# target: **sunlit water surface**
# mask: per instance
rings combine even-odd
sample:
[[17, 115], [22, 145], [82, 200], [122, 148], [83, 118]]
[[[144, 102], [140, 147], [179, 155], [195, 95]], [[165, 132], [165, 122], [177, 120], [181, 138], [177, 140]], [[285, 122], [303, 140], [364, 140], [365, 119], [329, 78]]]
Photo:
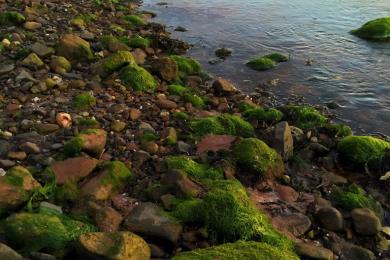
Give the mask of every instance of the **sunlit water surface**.
[[[168, 6], [155, 5], [159, 1], [145, 0], [143, 8], [157, 13], [157, 21], [167, 24], [172, 30], [177, 26], [184, 26], [188, 32], [173, 32], [174, 36], [194, 44], [189, 54], [199, 60], [210, 73], [230, 79], [238, 85], [241, 90], [251, 92], [258, 83], [279, 78], [279, 83], [272, 91], [278, 95], [280, 100], [291, 95], [303, 95], [307, 102], [323, 104], [329, 102], [336, 102], [343, 106], [335, 111], [344, 122], [353, 125], [355, 131], [360, 132], [390, 134], [390, 43], [378, 43], [368, 42], [350, 35], [349, 31], [374, 18], [390, 16], [390, 0], [378, 0], [374, 1], [360, 0], [244, 0], [237, 1], [227, 0], [167, 0]], [[257, 72], [244, 67], [245, 62], [254, 57], [275, 51], [291, 55], [291, 61], [280, 65], [275, 69], [265, 72]], [[234, 50], [233, 56], [215, 66], [207, 63], [215, 58], [214, 51], [219, 47], [228, 47]], [[308, 59], [314, 60], [311, 66], [304, 65]]]

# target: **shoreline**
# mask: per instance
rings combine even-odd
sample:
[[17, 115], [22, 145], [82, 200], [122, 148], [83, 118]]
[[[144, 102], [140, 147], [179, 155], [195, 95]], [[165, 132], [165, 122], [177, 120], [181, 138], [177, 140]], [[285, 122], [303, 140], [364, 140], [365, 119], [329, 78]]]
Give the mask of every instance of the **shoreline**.
[[18, 258], [22, 254], [33, 259], [48, 255], [62, 259], [103, 257], [118, 259], [168, 259], [187, 260], [202, 256], [206, 259], [235, 257], [239, 259], [260, 259], [264, 257], [283, 259], [313, 256], [340, 257], [363, 256], [368, 258], [387, 257], [388, 235], [385, 228], [390, 224], [388, 181], [390, 142], [378, 138], [354, 136], [348, 126], [331, 123], [327, 115], [312, 106], [300, 105], [266, 106], [271, 96], [265, 92], [250, 96], [237, 90], [235, 86], [223, 78], [210, 78], [197, 61], [181, 55], [189, 44], [171, 38], [164, 25], [152, 22], [153, 13], [141, 10], [134, 3], [87, 1], [80, 5], [77, 1], [62, 2], [53, 0], [41, 5], [2, 3], [8, 14], [0, 18], [1, 40], [0, 139], [0, 246]]

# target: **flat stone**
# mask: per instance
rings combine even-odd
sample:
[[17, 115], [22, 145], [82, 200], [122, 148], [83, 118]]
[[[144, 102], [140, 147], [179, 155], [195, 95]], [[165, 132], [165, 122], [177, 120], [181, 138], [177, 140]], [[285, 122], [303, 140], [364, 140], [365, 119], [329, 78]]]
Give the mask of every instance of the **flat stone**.
[[11, 63], [4, 63], [2, 62], [0, 66], [0, 75], [4, 75], [9, 73], [15, 69], [15, 64]]
[[53, 48], [47, 46], [39, 42], [36, 42], [30, 46], [31, 51], [32, 51], [38, 55], [40, 57], [47, 57], [51, 55], [55, 52]]
[[48, 123], [44, 124], [39, 124], [35, 126], [35, 127], [38, 132], [39, 133], [45, 135], [50, 134], [59, 130], [60, 128], [57, 124], [53, 124]]
[[29, 154], [37, 154], [41, 152], [40, 148], [37, 144], [30, 142], [26, 142], [22, 144], [19, 147], [21, 150]]
[[52, 169], [56, 176], [56, 183], [61, 185], [66, 183], [70, 181], [78, 182], [78, 181], [92, 173], [92, 172], [96, 167], [99, 161], [93, 158], [85, 157], [77, 157], [75, 158], [71, 158], [64, 161], [55, 162], [55, 163], [51, 165], [51, 169]]
[[311, 259], [329, 260], [333, 260], [334, 259], [334, 255], [332, 251], [323, 247], [310, 243], [297, 243], [295, 247], [298, 254], [301, 256], [307, 257]]
[[364, 235], [376, 235], [381, 229], [381, 222], [380, 220], [372, 210], [367, 208], [357, 208], [353, 210], [352, 210], [351, 214], [354, 225], [354, 227], [357, 233]]
[[298, 237], [304, 234], [309, 230], [311, 226], [311, 222], [309, 218], [307, 216], [300, 213], [284, 213], [276, 216], [272, 218], [272, 222], [278, 229], [283, 231], [288, 232], [297, 237]]

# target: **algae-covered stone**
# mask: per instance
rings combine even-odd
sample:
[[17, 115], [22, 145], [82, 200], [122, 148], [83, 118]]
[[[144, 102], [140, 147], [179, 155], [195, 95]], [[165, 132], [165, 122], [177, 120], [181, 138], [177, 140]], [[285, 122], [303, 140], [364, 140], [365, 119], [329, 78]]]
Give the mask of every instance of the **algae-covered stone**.
[[50, 252], [56, 252], [64, 250], [70, 246], [72, 242], [76, 240], [81, 233], [95, 231], [94, 227], [88, 224], [74, 220], [64, 215], [58, 214], [51, 212], [43, 212], [41, 213], [17, 213], [10, 216], [1, 222], [1, 229], [6, 242], [16, 249], [20, 249], [26, 252], [37, 251], [44, 249]]
[[100, 166], [101, 168], [100, 172], [95, 176], [87, 181], [81, 188], [81, 195], [95, 200], [105, 200], [109, 198], [113, 193], [121, 190], [133, 177], [133, 173], [128, 169], [126, 165], [119, 161], [113, 161], [111, 162], [105, 162]]
[[149, 47], [151, 43], [150, 40], [141, 36], [135, 36], [125, 41], [125, 42], [129, 47], [136, 48], [144, 48]]
[[152, 65], [154, 70], [159, 73], [162, 78], [167, 81], [172, 81], [178, 78], [179, 70], [178, 66], [175, 60], [168, 57], [162, 57], [155, 61]]
[[377, 160], [383, 158], [386, 150], [390, 150], [390, 143], [380, 139], [374, 137], [368, 136], [348, 136], [343, 139], [338, 145], [337, 149], [341, 156], [345, 159], [354, 164], [360, 164], [369, 162], [373, 160]]
[[244, 111], [243, 114], [244, 117], [250, 120], [254, 120], [263, 121], [269, 124], [276, 123], [280, 121], [283, 117], [283, 113], [282, 112], [278, 110], [273, 108], [268, 108], [254, 107]]
[[78, 252], [82, 259], [94, 259], [92, 260], [101, 259], [124, 260], [150, 260], [151, 251], [147, 243], [140, 237], [130, 232], [114, 232], [112, 233], [96, 232], [91, 233], [84, 233], [79, 237], [77, 245]]
[[52, 71], [61, 75], [71, 71], [72, 67], [70, 62], [64, 57], [60, 56], [56, 56], [52, 58], [51, 62], [50, 67]]
[[254, 138], [248, 138], [240, 141], [233, 146], [233, 154], [236, 159], [238, 163], [266, 177], [280, 177], [284, 172], [284, 165], [281, 157], [277, 152], [262, 141], [258, 139]]
[[225, 134], [229, 135], [246, 137], [250, 137], [254, 136], [254, 129], [251, 124], [244, 120], [238, 116], [227, 114], [222, 114], [224, 115], [206, 117], [202, 118], [196, 118], [189, 122], [189, 125], [195, 135], [201, 137], [210, 134], [220, 135]]
[[314, 108], [309, 106], [289, 106], [285, 107], [286, 111], [289, 113], [294, 126], [296, 126], [302, 129], [309, 129], [319, 127], [324, 125], [328, 120], [325, 116], [321, 115], [321, 113]]
[[9, 211], [15, 209], [20, 206], [28, 200], [34, 191], [38, 190], [41, 186], [32, 176], [28, 170], [20, 166], [17, 166], [12, 168], [7, 171], [5, 176], [0, 176], [0, 216]]
[[180, 73], [181, 75], [179, 76], [183, 77], [189, 75], [198, 75], [201, 73], [202, 69], [200, 63], [192, 58], [175, 55], [173, 55], [169, 57], [176, 62]]
[[287, 62], [289, 60], [288, 56], [285, 55], [280, 53], [273, 53], [263, 56], [264, 58], [268, 58], [278, 63], [283, 62]]
[[28, 67], [33, 68], [40, 68], [44, 66], [44, 65], [43, 61], [39, 58], [37, 54], [33, 53], [30, 53], [26, 58], [22, 60], [21, 64]]
[[192, 251], [180, 253], [172, 258], [174, 260], [200, 260], [223, 259], [238, 259], [242, 260], [246, 259], [257, 260], [272, 260], [276, 259], [281, 260], [298, 260], [299, 258], [293, 251], [287, 250], [282, 250], [275, 246], [264, 243], [262, 243], [251, 241], [236, 241], [238, 242], [224, 244], [203, 249], [197, 249]]
[[24, 23], [26, 19], [25, 18], [21, 13], [15, 12], [1, 12], [0, 15], [0, 25], [3, 26], [20, 25]]
[[100, 156], [104, 149], [106, 144], [107, 138], [107, 132], [101, 129], [89, 129], [84, 131], [83, 131], [78, 135], [69, 140], [64, 146], [64, 153], [68, 156], [74, 156], [79, 154], [83, 151], [94, 156]]
[[120, 75], [120, 78], [126, 87], [131, 88], [137, 91], [152, 91], [156, 89], [157, 87], [157, 82], [154, 78], [148, 71], [141, 67], [137, 66], [132, 66], [130, 65], [125, 67], [122, 71]]
[[124, 67], [128, 65], [136, 65], [133, 55], [128, 51], [117, 51], [117, 52], [104, 59], [98, 63], [97, 73], [102, 76], [104, 77], [108, 76], [114, 72], [119, 70]]
[[90, 44], [89, 43], [78, 36], [70, 34], [65, 34], [60, 40], [57, 50], [57, 54], [66, 58], [70, 60], [90, 60], [93, 58], [93, 54], [90, 48]]
[[96, 99], [91, 93], [87, 92], [83, 92], [75, 96], [73, 100], [73, 107], [75, 107], [77, 109], [86, 109], [96, 105]]
[[124, 20], [135, 26], [143, 26], [147, 24], [144, 20], [144, 19], [137, 15], [127, 15], [123, 17]]
[[359, 28], [355, 30], [351, 31], [351, 33], [361, 38], [368, 39], [376, 40], [380, 40], [389, 39], [390, 37], [390, 17], [387, 17], [383, 18], [379, 18], [368, 22]]
[[259, 71], [263, 71], [271, 69], [275, 67], [276, 67], [276, 62], [273, 60], [269, 58], [262, 57], [260, 58], [259, 58], [249, 61], [246, 65], [252, 69]]

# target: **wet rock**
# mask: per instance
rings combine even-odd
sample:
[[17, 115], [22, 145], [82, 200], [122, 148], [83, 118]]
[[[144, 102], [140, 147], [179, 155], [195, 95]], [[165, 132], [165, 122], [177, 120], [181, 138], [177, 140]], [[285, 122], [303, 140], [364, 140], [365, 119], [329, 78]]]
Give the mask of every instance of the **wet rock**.
[[24, 24], [24, 28], [28, 30], [35, 31], [41, 28], [42, 26], [42, 24], [37, 22], [31, 21], [29, 21]]
[[40, 148], [37, 144], [30, 142], [26, 142], [21, 145], [20, 146], [19, 148], [25, 152], [29, 154], [37, 154], [41, 152]]
[[201, 187], [189, 179], [185, 173], [179, 170], [172, 170], [164, 175], [162, 179], [162, 183], [166, 185], [177, 195], [185, 198], [190, 197], [198, 197], [202, 192], [202, 191]]
[[147, 153], [151, 154], [155, 154], [157, 153], [159, 148], [158, 144], [152, 141], [148, 142], [146, 142], [142, 143], [141, 148], [147, 152]]
[[333, 260], [334, 256], [332, 251], [323, 247], [310, 243], [297, 243], [295, 247], [298, 254], [301, 256], [307, 257], [311, 259], [329, 260]]
[[375, 255], [369, 250], [365, 248], [353, 244], [347, 243], [343, 243], [341, 250], [341, 257], [344, 259], [351, 259], [374, 260], [376, 259]]
[[274, 136], [273, 144], [276, 150], [280, 153], [282, 157], [286, 160], [292, 156], [293, 155], [294, 145], [293, 138], [289, 124], [285, 121], [284, 121], [275, 125]]
[[8, 158], [15, 160], [17, 160], [21, 161], [26, 159], [27, 158], [27, 154], [25, 152], [17, 151], [12, 151], [8, 153]]
[[214, 90], [218, 93], [232, 93], [237, 91], [236, 87], [231, 83], [225, 79], [219, 77], [215, 82], [214, 80], [213, 86]]
[[328, 230], [333, 231], [338, 231], [343, 229], [343, 217], [341, 213], [335, 208], [331, 207], [322, 207], [317, 213], [317, 217], [322, 227]]
[[43, 57], [47, 57], [51, 55], [55, 52], [53, 48], [47, 46], [39, 42], [37, 42], [30, 46], [31, 51], [35, 53], [40, 57], [45, 58]]
[[114, 209], [110, 207], [103, 207], [96, 212], [95, 219], [97, 225], [101, 231], [106, 232], [113, 232], [118, 231], [120, 225], [123, 220], [123, 218], [120, 213], [119, 213]]
[[158, 72], [164, 80], [169, 81], [171, 81], [177, 78], [179, 70], [178, 71], [178, 66], [174, 60], [170, 58], [166, 57], [156, 60], [153, 64], [153, 66], [154, 70]]
[[115, 232], [111, 233], [103, 232], [94, 232], [92, 233], [86, 233], [81, 235], [78, 240], [77, 247], [78, 255], [84, 259], [105, 259], [128, 260], [149, 260], [151, 254], [149, 246], [141, 237], [129, 232]]
[[28, 67], [33, 69], [37, 69], [43, 67], [44, 65], [43, 61], [34, 53], [30, 53], [24, 60], [22, 60], [21, 64]]
[[60, 40], [57, 50], [57, 54], [71, 60], [87, 60], [91, 59], [93, 55], [89, 43], [76, 35], [69, 34], [65, 34]]
[[5, 260], [28, 260], [22, 256], [17, 252], [13, 250], [13, 249], [2, 243], [0, 243], [0, 259]]
[[93, 158], [85, 157], [76, 157], [72, 158], [62, 161], [56, 162], [51, 165], [51, 169], [54, 173], [56, 177], [56, 183], [61, 185], [70, 182], [70, 181], [77, 182], [92, 173], [96, 166], [99, 161]]
[[219, 58], [221, 59], [225, 59], [230, 56], [231, 56], [231, 55], [233, 51], [232, 49], [226, 48], [220, 48], [215, 51], [215, 55]]
[[167, 217], [165, 212], [153, 203], [146, 202], [148, 203], [143, 203], [133, 210], [125, 221], [125, 227], [131, 231], [153, 237], [161, 238], [176, 244], [179, 238], [182, 231], [182, 226], [178, 223], [171, 219]]
[[357, 208], [353, 210], [352, 210], [351, 214], [354, 225], [355, 231], [360, 234], [365, 235], [374, 235], [378, 233], [381, 229], [381, 222], [380, 220], [373, 211], [367, 208]]
[[45, 123], [43, 124], [39, 124], [35, 126], [35, 128], [39, 134], [45, 135], [50, 134], [59, 130], [60, 129], [58, 125], [56, 124]]

